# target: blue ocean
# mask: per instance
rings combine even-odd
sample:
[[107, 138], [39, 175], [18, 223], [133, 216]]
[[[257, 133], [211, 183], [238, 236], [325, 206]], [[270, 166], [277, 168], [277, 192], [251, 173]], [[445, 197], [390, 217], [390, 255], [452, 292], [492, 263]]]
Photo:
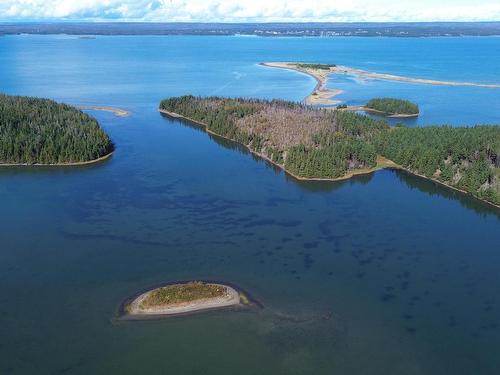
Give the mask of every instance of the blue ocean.
[[[419, 38], [287, 38], [200, 36], [101, 36], [91, 39], [62, 35], [0, 37], [0, 91], [7, 94], [47, 97], [75, 105], [117, 106], [131, 112], [124, 119], [107, 112], [91, 111], [114, 141], [117, 150], [109, 161], [91, 166], [72, 168], [0, 168], [0, 374], [381, 374], [497, 374], [500, 367], [500, 212], [495, 208], [473, 198], [400, 171], [386, 170], [340, 182], [298, 182], [231, 142], [219, 140], [184, 122], [163, 117], [157, 110], [160, 99], [185, 94], [275, 98], [300, 101], [316, 86], [313, 78], [294, 72], [261, 67], [259, 61], [298, 61], [340, 64], [370, 71], [437, 80], [500, 83], [500, 37]], [[327, 85], [345, 91], [336, 98], [348, 104], [361, 104], [373, 97], [388, 96], [409, 99], [420, 105], [421, 117], [407, 121], [409, 126], [500, 124], [500, 89], [431, 86], [336, 76]], [[121, 302], [142, 289], [177, 280], [217, 280], [235, 284], [248, 291], [263, 307], [241, 311], [222, 311], [162, 320], [127, 322], [116, 319]]]

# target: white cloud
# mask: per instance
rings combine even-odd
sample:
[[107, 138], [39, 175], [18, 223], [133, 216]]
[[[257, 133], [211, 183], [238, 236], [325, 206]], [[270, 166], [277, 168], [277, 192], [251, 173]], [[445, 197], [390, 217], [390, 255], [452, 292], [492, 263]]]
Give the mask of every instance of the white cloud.
[[75, 20], [120, 20], [168, 22], [179, 21], [208, 22], [231, 22], [316, 21], [321, 22], [334, 21], [485, 21], [500, 20], [500, 3], [496, 0], [480, 0], [475, 2], [467, 0], [429, 0], [250, 0], [79, 0], [0, 0], [0, 20], [52, 20], [56, 19]]

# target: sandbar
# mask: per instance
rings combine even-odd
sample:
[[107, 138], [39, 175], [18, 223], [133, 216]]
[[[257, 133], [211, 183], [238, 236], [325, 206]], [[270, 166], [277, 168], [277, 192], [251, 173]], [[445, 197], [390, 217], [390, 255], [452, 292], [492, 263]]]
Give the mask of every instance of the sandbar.
[[114, 114], [118, 117], [128, 117], [130, 114], [130, 112], [124, 109], [108, 106], [103, 106], [85, 105], [81, 105], [76, 107], [81, 110], [88, 110], [103, 111], [110, 112]]

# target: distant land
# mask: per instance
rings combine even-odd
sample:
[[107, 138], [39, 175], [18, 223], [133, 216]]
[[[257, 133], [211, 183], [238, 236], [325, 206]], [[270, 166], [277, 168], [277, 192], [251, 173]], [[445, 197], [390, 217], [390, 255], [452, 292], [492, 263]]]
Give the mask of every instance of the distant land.
[[248, 35], [272, 37], [277, 36], [320, 36], [324, 37], [339, 36], [360, 36], [373, 37], [377, 36], [398, 37], [466, 36], [495, 36], [500, 35], [500, 22], [445, 22], [387, 23], [139, 23], [123, 22], [101, 23], [45, 23], [0, 23], [0, 35], [15, 34], [58, 34], [81, 35]]

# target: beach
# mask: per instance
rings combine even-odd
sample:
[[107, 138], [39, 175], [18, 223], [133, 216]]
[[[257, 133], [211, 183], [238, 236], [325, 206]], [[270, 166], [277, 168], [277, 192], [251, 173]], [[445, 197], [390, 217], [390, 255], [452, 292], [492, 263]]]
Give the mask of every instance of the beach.
[[142, 302], [150, 296], [156, 289], [151, 290], [140, 295], [127, 306], [127, 315], [135, 317], [146, 316], [171, 316], [180, 315], [202, 311], [218, 309], [240, 305], [240, 297], [238, 292], [233, 288], [229, 286], [220, 284], [214, 284], [224, 287], [228, 293], [225, 296], [198, 300], [187, 302], [165, 305], [149, 307], [145, 308], [141, 307]]
[[90, 110], [101, 111], [110, 112], [114, 114], [118, 117], [128, 117], [130, 114], [130, 112], [126, 110], [120, 108], [108, 106], [103, 106], [85, 105], [81, 105], [76, 107], [81, 110]]
[[5, 167], [67, 167], [82, 166], [94, 164], [110, 159], [114, 152], [113, 150], [112, 152], [93, 160], [79, 162], [65, 163], [46, 164], [40, 163], [26, 164], [28, 163], [3, 163], [5, 164], [0, 163], [0, 168]]

